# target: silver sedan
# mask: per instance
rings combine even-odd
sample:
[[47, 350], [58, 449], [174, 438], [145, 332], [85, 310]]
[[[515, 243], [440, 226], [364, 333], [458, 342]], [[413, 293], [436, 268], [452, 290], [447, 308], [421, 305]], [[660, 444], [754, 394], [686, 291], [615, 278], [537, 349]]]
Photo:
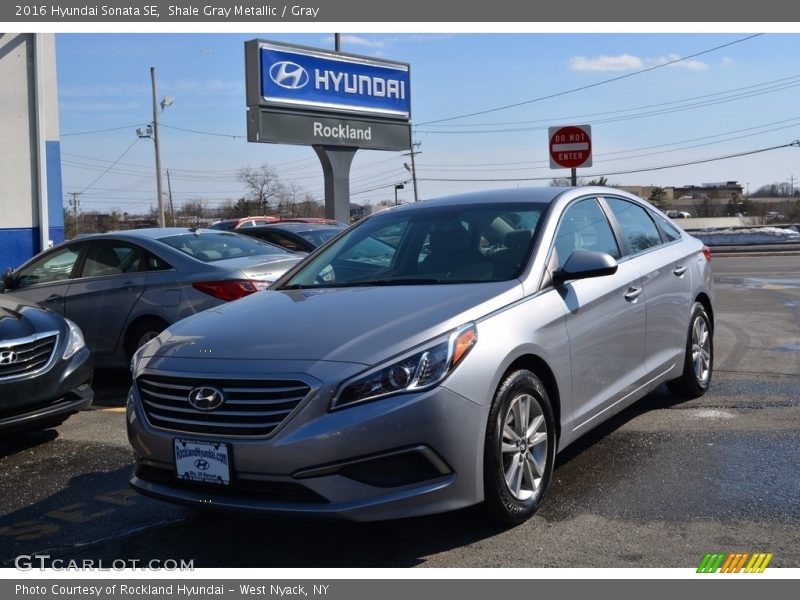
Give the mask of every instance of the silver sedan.
[[137, 460], [132, 486], [143, 493], [176, 503], [272, 513], [319, 514], [366, 520], [414, 516], [484, 503], [493, 519], [514, 524], [531, 517], [541, 505], [551, 481], [556, 454], [585, 433], [663, 383], [686, 398], [702, 395], [710, 385], [713, 362], [713, 319], [710, 251], [646, 202], [615, 188], [586, 187], [507, 190], [455, 196], [387, 210], [365, 219], [287, 273], [269, 291], [177, 323], [141, 349], [133, 359], [134, 381], [127, 407], [128, 434]]
[[303, 256], [268, 243], [225, 232], [179, 228], [133, 230], [80, 236], [33, 258], [18, 269], [5, 272], [0, 289], [53, 310], [73, 320], [82, 330], [97, 366], [127, 366], [134, 351], [169, 325], [183, 318], [268, 287]]

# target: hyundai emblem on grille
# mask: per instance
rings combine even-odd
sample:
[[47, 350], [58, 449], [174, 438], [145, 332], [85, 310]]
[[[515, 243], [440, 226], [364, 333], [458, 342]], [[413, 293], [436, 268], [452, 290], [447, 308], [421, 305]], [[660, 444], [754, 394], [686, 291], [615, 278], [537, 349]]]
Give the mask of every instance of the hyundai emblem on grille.
[[222, 391], [213, 387], [203, 386], [194, 388], [189, 392], [188, 399], [190, 405], [199, 410], [204, 411], [210, 411], [215, 409], [222, 405], [224, 401], [224, 397]]
[[17, 353], [10, 351], [2, 351], [0, 354], [0, 365], [7, 365], [15, 363], [18, 359]]

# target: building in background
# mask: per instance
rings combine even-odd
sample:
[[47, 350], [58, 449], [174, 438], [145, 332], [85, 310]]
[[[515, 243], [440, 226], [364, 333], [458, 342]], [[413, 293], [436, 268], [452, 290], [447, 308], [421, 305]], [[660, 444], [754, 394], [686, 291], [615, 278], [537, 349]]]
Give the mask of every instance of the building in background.
[[55, 34], [0, 33], [0, 130], [2, 137], [0, 148], [0, 272], [8, 267], [16, 267], [45, 248], [64, 239], [62, 190], [55, 47]]

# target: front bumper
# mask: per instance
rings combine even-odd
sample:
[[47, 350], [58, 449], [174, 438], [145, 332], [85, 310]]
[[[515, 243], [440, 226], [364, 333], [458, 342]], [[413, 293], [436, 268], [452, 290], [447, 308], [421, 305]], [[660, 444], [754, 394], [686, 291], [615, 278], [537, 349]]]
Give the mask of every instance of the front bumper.
[[[408, 517], [462, 508], [483, 501], [482, 465], [487, 409], [443, 387], [416, 394], [407, 394], [327, 413], [328, 389], [320, 388], [273, 435], [259, 439], [224, 438], [166, 431], [152, 427], [145, 418], [135, 384], [129, 397], [127, 413], [128, 435], [136, 456], [136, 467], [130, 485], [145, 495], [180, 504], [258, 513], [330, 516], [362, 521]], [[174, 462], [174, 438], [224, 441], [231, 445], [231, 485], [224, 486], [183, 481], [176, 478]]]
[[27, 378], [4, 382], [0, 381], [0, 430], [7, 431], [35, 428], [39, 423], [53, 421], [90, 407], [94, 396], [91, 384], [93, 373], [91, 354], [87, 348], [83, 348], [67, 360], [58, 360], [44, 372]]

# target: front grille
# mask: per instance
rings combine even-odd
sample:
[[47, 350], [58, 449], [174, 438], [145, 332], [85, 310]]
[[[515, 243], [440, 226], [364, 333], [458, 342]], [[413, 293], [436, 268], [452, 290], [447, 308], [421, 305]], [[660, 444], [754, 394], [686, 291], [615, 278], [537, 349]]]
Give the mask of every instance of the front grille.
[[[310, 386], [302, 381], [285, 380], [208, 379], [145, 375], [137, 379], [138, 390], [147, 419], [153, 427], [179, 432], [241, 437], [267, 436], [284, 421], [310, 391]], [[223, 392], [224, 403], [214, 410], [202, 411], [195, 408], [189, 403], [189, 393], [196, 387], [211, 386]]]
[[57, 344], [57, 331], [35, 336], [13, 340], [7, 340], [0, 342], [0, 380], [23, 376], [43, 369], [50, 361]]

